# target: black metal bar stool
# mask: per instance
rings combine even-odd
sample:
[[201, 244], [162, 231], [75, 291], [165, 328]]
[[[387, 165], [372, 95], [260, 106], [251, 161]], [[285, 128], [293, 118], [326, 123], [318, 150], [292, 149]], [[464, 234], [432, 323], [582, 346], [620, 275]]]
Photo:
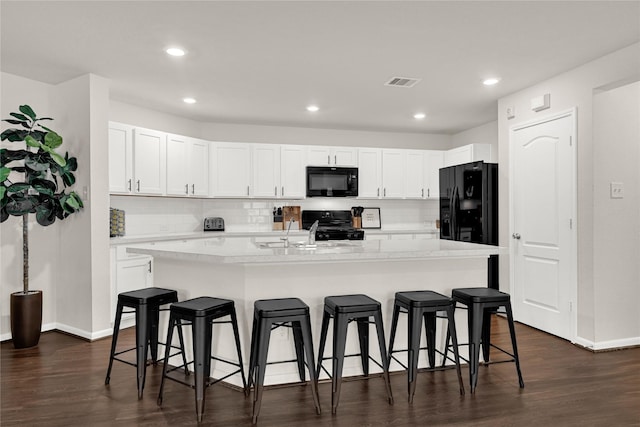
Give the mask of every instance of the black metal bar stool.
[[[240, 372], [244, 388], [246, 389], [246, 381], [244, 373], [235, 306], [232, 300], [207, 297], [200, 297], [172, 304], [170, 308], [170, 317], [166, 343], [172, 343], [173, 330], [176, 326], [180, 335], [182, 326], [187, 326], [191, 325], [193, 338], [193, 360], [187, 363], [184, 359], [184, 365], [176, 367], [169, 367], [169, 346], [167, 349], [157, 404], [162, 406], [164, 385], [167, 378], [195, 389], [196, 412], [198, 422], [202, 421], [204, 410], [206, 388]], [[234, 362], [222, 359], [211, 354], [211, 348], [213, 324], [228, 324], [232, 325], [237, 353], [238, 361]], [[238, 369], [219, 379], [210, 379], [212, 359], [237, 367]], [[187, 367], [193, 363], [194, 381], [188, 381], [169, 375], [174, 371], [184, 367], [188, 376]], [[231, 320], [223, 321], [214, 321], [225, 316], [229, 316]]]
[[[153, 364], [157, 364], [159, 312], [168, 310], [159, 308], [160, 306], [178, 301], [177, 292], [174, 290], [152, 287], [119, 294], [115, 319], [109, 363], [105, 380], [105, 384], [109, 385], [113, 361], [115, 360], [137, 367], [137, 376], [138, 398], [142, 398], [145, 381], [148, 352], [151, 348], [151, 356]], [[122, 314], [135, 312], [136, 347], [117, 352], [116, 349]], [[117, 356], [136, 349], [136, 364], [122, 359]], [[124, 307], [132, 308], [132, 311], [124, 311]], [[182, 334], [179, 335], [180, 342], [183, 342]]]
[[[464, 389], [460, 366], [457, 339], [454, 316], [454, 301], [450, 297], [431, 291], [409, 291], [405, 292], [396, 292], [395, 297], [389, 348], [389, 360], [394, 359], [408, 371], [408, 401], [412, 403], [416, 388], [417, 368], [419, 351], [426, 349], [428, 353], [429, 370], [442, 369], [435, 367], [435, 356], [436, 352], [444, 356], [444, 353], [436, 349], [435, 343], [436, 331], [436, 316], [438, 312], [445, 311], [448, 324], [448, 333], [451, 337], [453, 342], [454, 361], [457, 371], [460, 393], [464, 395]], [[393, 349], [399, 314], [408, 313], [408, 350], [397, 350]], [[406, 366], [392, 354], [408, 351], [408, 362]], [[424, 349], [420, 347], [420, 334], [424, 320], [427, 345]]]
[[[256, 423], [260, 410], [264, 384], [265, 373], [267, 364], [297, 362], [300, 380], [305, 382], [304, 363], [306, 353], [307, 366], [312, 386], [312, 393], [317, 414], [321, 413], [318, 395], [318, 388], [310, 320], [309, 308], [304, 302], [297, 298], [285, 298], [280, 299], [257, 300], [254, 304], [254, 315], [251, 344], [248, 388], [254, 383], [253, 423]], [[296, 353], [296, 360], [292, 360], [266, 363], [271, 331], [279, 327], [292, 327]]]
[[[515, 362], [520, 388], [524, 388], [517, 348], [514, 324], [509, 294], [490, 288], [460, 288], [452, 290], [452, 297], [455, 302], [465, 305], [468, 310], [469, 352], [469, 363], [471, 392], [474, 392], [477, 384], [480, 350], [482, 348], [484, 364], [488, 365], [492, 363]], [[499, 347], [490, 343], [491, 314], [501, 307], [504, 307], [507, 315], [513, 354]], [[490, 362], [490, 346], [510, 356], [509, 360]], [[447, 336], [447, 349], [449, 344], [449, 336]]]
[[[353, 321], [357, 321], [360, 349], [360, 354], [364, 375], [369, 376], [369, 359], [383, 369], [383, 375], [386, 386], [389, 404], [394, 404], [389, 379], [389, 360], [387, 355], [381, 311], [381, 303], [365, 295], [359, 294], [355, 295], [331, 296], [325, 298], [324, 310], [319, 351], [318, 368], [318, 376], [322, 368], [332, 379], [332, 413], [336, 413], [340, 395], [344, 358], [358, 355], [345, 355], [346, 340], [348, 324]], [[334, 319], [333, 328], [333, 338], [332, 375], [327, 372], [322, 365], [329, 321], [332, 317]], [[373, 317], [376, 326], [382, 364], [380, 364], [369, 356], [369, 317]]]

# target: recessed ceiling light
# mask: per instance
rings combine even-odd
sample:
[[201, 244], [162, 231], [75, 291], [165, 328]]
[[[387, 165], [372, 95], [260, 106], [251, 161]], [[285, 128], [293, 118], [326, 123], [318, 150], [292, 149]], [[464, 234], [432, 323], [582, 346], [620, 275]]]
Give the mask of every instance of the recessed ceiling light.
[[196, 102], [197, 101], [193, 98], [187, 97], [188, 98], [183, 98], [183, 102], [189, 104], [195, 104]]
[[500, 80], [500, 78], [488, 78], [483, 81], [483, 84], [489, 86], [497, 84]]
[[319, 107], [315, 105], [310, 105], [306, 107], [307, 111], [311, 112], [315, 112], [319, 111]]
[[177, 47], [170, 47], [172, 48], [167, 48], [166, 51], [167, 54], [172, 56], [179, 57], [183, 56], [186, 54], [185, 50], [182, 49]]
[[420, 120], [420, 119], [424, 119], [426, 116], [426, 114], [424, 113], [417, 113], [413, 115], [414, 118]]

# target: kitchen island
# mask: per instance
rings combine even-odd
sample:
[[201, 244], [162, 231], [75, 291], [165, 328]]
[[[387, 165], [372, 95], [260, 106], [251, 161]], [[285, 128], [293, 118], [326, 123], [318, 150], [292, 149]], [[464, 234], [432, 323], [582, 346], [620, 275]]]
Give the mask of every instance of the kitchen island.
[[[253, 238], [218, 238], [153, 243], [129, 248], [129, 252], [154, 256], [154, 286], [177, 289], [180, 301], [204, 295], [235, 300], [238, 317], [244, 362], [248, 364], [254, 301], [258, 299], [297, 297], [309, 305], [316, 353], [325, 296], [364, 293], [382, 302], [386, 338], [388, 342], [395, 291], [431, 290], [448, 295], [454, 287], [487, 286], [487, 258], [502, 251], [499, 247], [435, 239], [429, 240], [412, 240], [332, 241], [310, 244], [297, 236], [287, 243], [281, 240], [257, 241]], [[289, 360], [295, 357], [291, 332], [286, 327], [273, 331], [268, 360]], [[214, 353], [235, 361], [235, 351], [229, 325], [215, 325], [213, 341]], [[268, 366], [265, 384], [298, 382], [296, 364], [278, 364]], [[406, 348], [406, 316], [400, 316], [395, 348]], [[359, 358], [346, 358], [344, 368], [344, 376], [362, 374]], [[357, 335], [354, 324], [349, 331], [346, 354], [353, 354], [358, 352]], [[456, 325], [462, 342], [466, 342], [466, 313], [458, 311]], [[212, 377], [223, 377], [229, 369], [225, 364], [212, 361]], [[444, 325], [439, 325], [438, 342], [443, 343], [445, 335]], [[374, 339], [370, 352], [374, 358], [380, 357]], [[240, 386], [240, 378], [231, 377], [226, 381]], [[331, 353], [331, 339], [329, 335], [325, 357]], [[426, 364], [426, 355], [421, 355], [420, 366]], [[390, 370], [402, 369], [394, 361]], [[376, 372], [377, 366], [371, 364], [371, 373]]]

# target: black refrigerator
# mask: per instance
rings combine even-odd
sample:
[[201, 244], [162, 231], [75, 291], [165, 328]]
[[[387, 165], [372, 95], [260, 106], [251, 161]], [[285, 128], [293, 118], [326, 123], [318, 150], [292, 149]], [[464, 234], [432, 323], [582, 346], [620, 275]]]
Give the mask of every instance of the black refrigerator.
[[[440, 195], [440, 238], [444, 239], [492, 245], [498, 245], [498, 165], [479, 161], [444, 168], [440, 169], [439, 177]], [[499, 289], [498, 255], [492, 255], [489, 260], [488, 271], [488, 286], [495, 289]]]

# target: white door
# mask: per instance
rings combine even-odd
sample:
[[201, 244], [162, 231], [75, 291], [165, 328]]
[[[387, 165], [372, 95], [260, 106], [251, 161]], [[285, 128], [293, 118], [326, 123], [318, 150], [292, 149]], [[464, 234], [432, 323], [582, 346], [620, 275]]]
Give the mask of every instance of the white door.
[[407, 198], [423, 199], [425, 195], [424, 186], [424, 152], [420, 150], [408, 150], [405, 152], [404, 175], [405, 179], [404, 190], [404, 196]]
[[382, 149], [382, 170], [383, 192], [382, 196], [386, 198], [400, 198], [404, 197], [404, 176], [405, 157], [404, 150], [400, 150]]
[[188, 143], [187, 138], [177, 135], [167, 135], [166, 166], [166, 191], [167, 195], [186, 196], [189, 194], [189, 182], [188, 177], [189, 173], [188, 160]]
[[134, 165], [133, 169], [135, 178], [135, 193], [146, 194], [164, 194], [166, 187], [166, 134], [161, 132], [147, 129], [135, 128], [134, 133]]
[[281, 155], [280, 164], [280, 196], [288, 198], [304, 198], [306, 195], [306, 171], [305, 167], [306, 161], [306, 147], [297, 145], [282, 145], [280, 151]]
[[110, 193], [129, 194], [132, 192], [133, 184], [133, 175], [132, 171], [133, 165], [133, 141], [133, 127], [131, 126], [110, 122], [109, 127], [109, 189]]
[[275, 144], [253, 144], [253, 174], [252, 197], [259, 197], [274, 198], [278, 196], [278, 192], [280, 185], [280, 146]]
[[189, 173], [189, 191], [191, 196], [207, 196], [209, 192], [209, 149], [210, 145], [208, 141], [194, 139], [190, 138], [188, 161]]
[[576, 300], [576, 288], [575, 201], [576, 197], [575, 172], [575, 110], [534, 123], [512, 127], [510, 136], [511, 166], [510, 172], [512, 221], [511, 226], [511, 268], [512, 298], [516, 320], [571, 341], [575, 341], [575, 312], [573, 307]]
[[213, 187], [213, 195], [217, 197], [249, 197], [250, 193], [251, 176], [251, 144], [241, 143], [232, 143], [218, 142], [215, 147], [215, 153], [212, 173], [215, 178], [215, 184]]
[[358, 180], [359, 189], [358, 196], [361, 198], [379, 198], [381, 195], [382, 175], [382, 171], [381, 149], [377, 148], [360, 148], [358, 152], [359, 166], [359, 182]]

